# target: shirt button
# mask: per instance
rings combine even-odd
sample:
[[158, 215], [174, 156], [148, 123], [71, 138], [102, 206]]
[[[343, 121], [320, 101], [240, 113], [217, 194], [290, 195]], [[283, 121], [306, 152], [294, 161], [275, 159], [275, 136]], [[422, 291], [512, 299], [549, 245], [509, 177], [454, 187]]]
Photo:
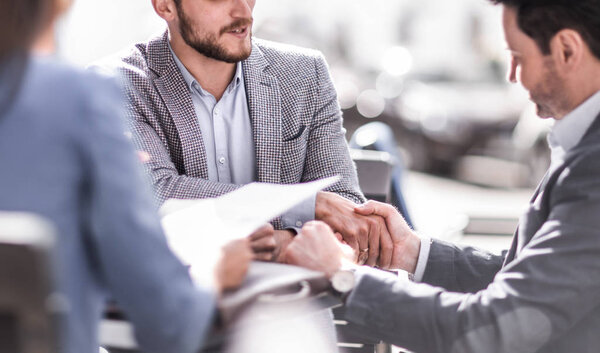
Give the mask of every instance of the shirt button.
[[219, 160], [220, 165], [221, 164], [224, 164], [226, 160], [225, 157], [221, 157]]
[[220, 109], [219, 108], [215, 108], [214, 111], [214, 115], [219, 115], [220, 113]]
[[302, 227], [303, 223], [301, 221], [297, 221], [296, 223], [296, 227], [298, 227], [298, 228]]

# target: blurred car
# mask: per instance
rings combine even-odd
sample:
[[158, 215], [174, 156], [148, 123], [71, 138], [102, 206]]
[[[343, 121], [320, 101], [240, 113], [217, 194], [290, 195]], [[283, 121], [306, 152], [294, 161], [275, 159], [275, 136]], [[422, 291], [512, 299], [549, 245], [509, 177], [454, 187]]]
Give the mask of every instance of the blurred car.
[[466, 81], [441, 75], [414, 77], [406, 81], [401, 95], [393, 102], [395, 113], [407, 130], [412, 133], [407, 135], [409, 153], [413, 156], [412, 167], [419, 170], [444, 174], [451, 174], [459, 157], [469, 154], [493, 155], [499, 157], [507, 157], [512, 152], [494, 149], [496, 139], [509, 139], [518, 122], [526, 100], [522, 93], [497, 80], [485, 79], [473, 81]]

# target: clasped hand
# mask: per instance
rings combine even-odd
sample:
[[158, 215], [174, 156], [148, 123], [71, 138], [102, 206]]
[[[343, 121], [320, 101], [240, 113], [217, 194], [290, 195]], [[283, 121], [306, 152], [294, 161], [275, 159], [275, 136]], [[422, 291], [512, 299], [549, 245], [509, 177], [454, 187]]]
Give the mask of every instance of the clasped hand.
[[317, 195], [316, 210], [316, 218], [328, 224], [335, 233], [337, 238], [351, 247], [356, 255], [356, 262], [360, 264], [365, 264], [369, 266], [377, 266], [383, 269], [388, 269], [392, 267], [393, 245], [393, 240], [387, 226], [384, 218], [379, 215], [374, 213], [360, 212], [354, 211], [358, 205], [336, 194], [327, 192], [321, 192]]
[[[372, 266], [377, 266], [383, 269], [404, 269], [413, 273], [417, 261], [413, 258], [415, 247], [420, 248], [420, 241], [394, 207], [374, 201], [370, 201], [360, 206], [336, 194], [327, 192], [321, 192], [317, 195], [316, 212], [316, 218], [328, 224], [338, 239], [351, 247], [355, 254], [355, 262]], [[418, 250], [416, 255], [418, 259]]]

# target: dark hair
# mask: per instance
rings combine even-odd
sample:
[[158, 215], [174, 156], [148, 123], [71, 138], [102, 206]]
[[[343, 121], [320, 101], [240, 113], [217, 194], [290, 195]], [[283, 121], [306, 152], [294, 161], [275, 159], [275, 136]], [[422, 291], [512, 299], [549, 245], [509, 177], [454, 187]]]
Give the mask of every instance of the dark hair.
[[596, 58], [600, 59], [600, 0], [490, 0], [496, 4], [502, 4], [517, 10], [517, 22], [520, 29], [535, 41], [542, 53], [546, 55], [550, 53], [550, 42], [556, 33], [564, 29], [571, 29], [577, 31], [585, 41]]
[[42, 28], [46, 26], [51, 15], [51, 10], [54, 5], [54, 0], [0, 0], [0, 62], [7, 56], [17, 52], [26, 52], [38, 33]]
[[9, 110], [19, 91], [27, 65], [29, 48], [41, 29], [47, 25], [52, 15], [52, 8], [56, 5], [54, 0], [0, 0], [0, 74], [3, 84], [0, 88], [0, 118]]

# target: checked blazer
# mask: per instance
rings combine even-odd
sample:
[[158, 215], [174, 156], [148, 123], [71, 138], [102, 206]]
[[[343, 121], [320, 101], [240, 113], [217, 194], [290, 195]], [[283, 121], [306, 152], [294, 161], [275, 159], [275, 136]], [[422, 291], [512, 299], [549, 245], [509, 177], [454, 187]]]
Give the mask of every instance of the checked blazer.
[[[355, 168], [349, 154], [336, 93], [323, 56], [316, 51], [254, 39], [251, 56], [243, 62], [243, 72], [253, 135], [256, 158], [257, 182], [287, 184], [305, 182], [339, 174], [342, 180], [327, 189], [357, 203], [365, 201], [359, 188]], [[236, 189], [240, 186], [209, 181], [205, 151], [202, 135], [189, 90], [175, 62], [168, 45], [168, 32], [160, 36], [135, 46], [116, 62], [108, 64], [112, 70], [116, 69], [125, 80], [129, 118], [136, 146], [150, 155], [150, 160], [145, 165], [150, 175], [160, 204], [169, 198], [198, 198], [215, 197]]]

